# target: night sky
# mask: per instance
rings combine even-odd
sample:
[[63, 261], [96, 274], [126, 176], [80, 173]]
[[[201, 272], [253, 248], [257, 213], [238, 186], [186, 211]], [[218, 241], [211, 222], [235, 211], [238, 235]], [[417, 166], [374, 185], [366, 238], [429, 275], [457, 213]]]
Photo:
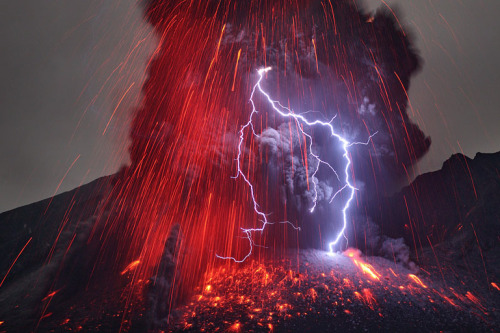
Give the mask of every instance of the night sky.
[[[127, 139], [131, 116], [139, 100], [147, 62], [157, 43], [151, 29], [143, 22], [141, 10], [134, 0], [49, 1], [20, 0], [0, 2], [1, 81], [0, 92], [0, 212], [33, 202], [76, 187], [98, 177], [116, 172], [121, 165], [128, 162]], [[499, 23], [500, 2], [475, 0], [391, 0], [387, 0], [406, 32], [413, 36], [424, 62], [422, 71], [413, 79], [409, 92], [415, 115], [413, 119], [432, 140], [430, 151], [419, 164], [421, 172], [436, 170], [453, 153], [462, 151], [471, 157], [477, 152], [494, 152], [500, 150], [500, 115], [497, 107], [500, 88], [500, 54]], [[365, 0], [363, 5], [369, 10], [387, 6], [380, 0]]]

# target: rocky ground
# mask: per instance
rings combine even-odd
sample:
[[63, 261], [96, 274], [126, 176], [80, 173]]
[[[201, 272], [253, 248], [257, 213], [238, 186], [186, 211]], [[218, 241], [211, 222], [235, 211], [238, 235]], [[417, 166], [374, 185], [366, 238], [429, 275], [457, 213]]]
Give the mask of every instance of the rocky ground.
[[169, 331], [207, 332], [228, 331], [254, 332], [285, 331], [305, 332], [348, 331], [414, 331], [427, 332], [450, 331], [494, 331], [500, 327], [500, 320], [497, 310], [500, 299], [500, 290], [483, 282], [457, 281], [453, 276], [452, 269], [446, 269], [444, 282], [439, 275], [419, 268], [409, 270], [395, 263], [379, 257], [363, 257], [356, 249], [332, 255], [322, 251], [310, 250], [280, 261], [261, 263], [251, 262], [228, 269], [221, 269], [210, 273], [206, 281], [188, 303], [174, 312]]
[[[382, 231], [402, 229], [392, 237], [404, 236], [411, 249], [408, 258], [412, 263], [397, 257], [366, 256], [354, 250], [333, 255], [317, 250], [303, 250], [298, 254], [294, 252], [284, 258], [256, 261], [248, 260], [242, 264], [225, 265], [207, 273], [203, 283], [189, 297], [173, 308], [162, 302], [165, 287], [156, 299], [155, 307], [164, 307], [152, 317], [148, 296], [131, 294], [141, 288], [129, 288], [131, 271], [109, 281], [104, 279], [89, 287], [88, 282], [96, 256], [86, 241], [95, 224], [97, 212], [110, 213], [102, 208], [112, 185], [112, 177], [104, 178], [53, 198], [0, 214], [0, 332], [52, 332], [71, 331], [90, 332], [147, 331], [153, 327], [165, 331], [213, 331], [265, 332], [270, 331], [401, 331], [436, 332], [441, 331], [482, 332], [499, 331], [500, 280], [499, 219], [500, 153], [494, 154], [480, 154], [473, 160], [458, 155], [445, 162], [442, 170], [419, 177], [411, 185], [389, 199], [378, 217]], [[406, 222], [409, 216], [414, 229], [405, 227]], [[400, 200], [409, 202], [408, 209]], [[131, 305], [130, 300], [140, 300]]]

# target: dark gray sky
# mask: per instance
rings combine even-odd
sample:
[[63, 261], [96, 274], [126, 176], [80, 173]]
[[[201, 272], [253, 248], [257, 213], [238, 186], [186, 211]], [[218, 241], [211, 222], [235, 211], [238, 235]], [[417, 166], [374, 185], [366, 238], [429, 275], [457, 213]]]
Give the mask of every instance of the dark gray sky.
[[[453, 153], [462, 151], [471, 158], [478, 152], [500, 152], [500, 21], [497, 17], [500, 12], [500, 1], [494, 0], [384, 0], [395, 11], [399, 20], [416, 38], [416, 44], [424, 61], [423, 70], [412, 80], [409, 92], [411, 104], [418, 115], [413, 118], [427, 135], [431, 136], [432, 144], [429, 152], [419, 164], [421, 173], [441, 168], [442, 163]], [[366, 8], [372, 10], [385, 6], [383, 0], [365, 0]]]
[[[134, 106], [138, 104], [147, 61], [156, 44], [151, 30], [142, 20], [142, 15], [134, 0], [50, 0], [0, 1], [0, 60], [0, 212], [52, 196], [117, 170], [120, 165], [128, 161], [127, 144], [128, 126]], [[430, 151], [419, 165], [422, 172], [438, 169], [446, 158], [461, 149], [471, 157], [477, 152], [492, 152], [500, 150], [500, 113], [497, 106], [500, 99], [500, 23], [497, 17], [500, 10], [500, 0], [385, 0], [391, 7], [398, 8], [397, 15], [403, 26], [415, 35], [417, 45], [425, 62], [423, 70], [413, 79], [409, 94], [415, 114], [414, 119], [433, 141]], [[370, 10], [385, 6], [381, 0], [365, 0], [365, 7]]]
[[[147, 61], [155, 45], [155, 39], [149, 26], [143, 22], [141, 11], [135, 7], [135, 0], [18, 0], [14, 1], [0, 1], [0, 109], [0, 212], [39, 200], [73, 188], [101, 176], [115, 172], [121, 164], [128, 161], [127, 147], [128, 125], [133, 108], [139, 98]], [[104, 136], [104, 130], [114, 110], [118, 106]], [[121, 98], [130, 87], [128, 92], [119, 105]]]

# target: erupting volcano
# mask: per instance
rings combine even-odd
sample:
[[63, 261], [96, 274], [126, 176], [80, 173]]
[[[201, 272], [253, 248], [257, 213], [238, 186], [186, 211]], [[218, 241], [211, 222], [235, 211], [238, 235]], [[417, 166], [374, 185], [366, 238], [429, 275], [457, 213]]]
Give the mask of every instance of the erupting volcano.
[[[468, 220], [484, 193], [493, 193], [488, 184], [475, 182], [467, 157], [455, 162], [465, 168], [464, 193], [475, 193], [475, 203], [455, 221], [430, 224], [425, 206], [433, 191], [417, 182], [394, 196], [396, 189], [419, 173], [414, 167], [432, 143], [413, 120], [419, 117], [407, 98], [411, 78], [420, 67], [420, 59], [412, 44], [412, 34], [403, 27], [390, 7], [373, 15], [365, 14], [353, 0], [146, 0], [142, 2], [145, 18], [154, 28], [159, 42], [149, 61], [142, 102], [134, 114], [130, 132], [130, 164], [109, 179], [102, 179], [84, 191], [71, 194], [71, 207], [81, 205], [83, 211], [68, 209], [55, 237], [19, 240], [2, 281], [12, 284], [24, 273], [15, 270], [17, 258], [24, 258], [50, 240], [42, 288], [24, 302], [41, 298], [33, 320], [21, 324], [11, 312], [0, 312], [0, 326], [38, 330], [115, 331], [215, 331], [402, 330], [428, 331], [451, 330], [495, 330], [499, 294], [497, 268], [491, 268], [498, 256], [498, 234], [479, 237], [486, 230], [474, 220]], [[463, 251], [460, 264], [446, 260], [471, 240], [480, 256]], [[490, 178], [499, 184], [498, 159], [488, 164]], [[48, 217], [59, 206], [57, 197], [47, 205]], [[479, 239], [491, 239], [487, 257]], [[6, 302], [18, 296], [14, 291], [0, 294]]]
[[[119, 232], [119, 266], [138, 260], [138, 278], [145, 279], [152, 275], [159, 262], [169, 230], [178, 223], [184, 236], [182, 247], [188, 250], [180, 264], [181, 284], [187, 286], [198, 283], [199, 273], [221, 264], [219, 257], [246, 258], [258, 247], [262, 255], [277, 255], [288, 247], [308, 247], [341, 250], [348, 242], [347, 226], [368, 219], [348, 214], [348, 206], [355, 201], [360, 212], [364, 201], [375, 193], [385, 193], [424, 154], [430, 142], [408, 118], [406, 93], [410, 76], [418, 67], [418, 59], [410, 45], [405, 31], [397, 28], [395, 18], [384, 14], [374, 18], [360, 13], [354, 5], [346, 1], [218, 2], [174, 2], [154, 1], [146, 4], [146, 15], [160, 35], [160, 42], [150, 65], [143, 106], [136, 114], [132, 129], [131, 165], [123, 174], [123, 181], [115, 190], [120, 206], [112, 220], [104, 221], [104, 232], [111, 235]], [[245, 182], [232, 180], [235, 174]], [[122, 215], [128, 222], [117, 223]], [[363, 147], [354, 147], [354, 143], [364, 143]]]

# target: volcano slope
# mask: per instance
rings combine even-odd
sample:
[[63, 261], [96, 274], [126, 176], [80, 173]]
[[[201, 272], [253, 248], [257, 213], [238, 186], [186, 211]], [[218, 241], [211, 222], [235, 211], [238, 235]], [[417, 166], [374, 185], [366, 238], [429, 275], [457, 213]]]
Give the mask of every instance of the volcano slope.
[[[397, 257], [366, 256], [353, 249], [332, 255], [320, 250], [304, 250], [289, 253], [280, 259], [264, 258], [255, 255], [240, 265], [222, 260], [219, 267], [206, 273], [203, 280], [188, 298], [173, 305], [168, 283], [172, 281], [176, 263], [167, 256], [166, 275], [145, 281], [147, 294], [137, 297], [140, 303], [130, 305], [129, 287], [133, 280], [135, 266], [124, 267], [118, 276], [109, 277], [103, 272], [93, 272], [94, 284], [89, 288], [88, 277], [92, 272], [96, 255], [87, 242], [99, 211], [111, 187], [111, 178], [104, 178], [53, 198], [0, 214], [0, 249], [2, 254], [0, 272], [3, 283], [0, 287], [0, 332], [58, 332], [63, 331], [106, 332], [129, 331], [135, 332], [184, 331], [239, 331], [243, 332], [292, 331], [414, 331], [421, 332], [444, 331], [481, 332], [498, 331], [500, 324], [497, 308], [500, 303], [500, 293], [498, 235], [500, 154], [479, 154], [474, 160], [467, 160], [462, 156], [456, 156], [445, 162], [442, 170], [421, 176], [384, 206], [385, 221], [404, 226], [404, 218], [399, 216], [397, 201], [402, 193], [418, 189], [422, 212], [430, 215], [429, 234], [422, 233], [417, 239], [430, 240], [427, 246], [418, 246], [408, 254], [415, 263], [400, 264]], [[468, 197], [472, 183], [468, 176], [458, 177], [466, 172], [469, 165], [478, 197]], [[420, 216], [420, 210], [412, 210], [413, 198], [408, 195], [410, 216]], [[423, 186], [437, 182], [436, 178], [442, 182], [442, 192], [435, 186]], [[147, 301], [153, 293], [156, 300], [156, 310]], [[437, 237], [435, 232], [440, 226], [446, 230]], [[451, 189], [452, 194], [446, 195], [444, 189]], [[436, 196], [443, 200], [437, 207]], [[393, 237], [406, 236], [400, 232]], [[459, 213], [457, 219], [450, 212]]]
[[402, 330], [427, 332], [434, 331], [493, 331], [500, 325], [496, 308], [500, 299], [500, 291], [491, 286], [475, 283], [462, 276], [459, 270], [450, 268], [443, 273], [443, 277], [435, 274], [433, 267], [408, 269], [386, 259], [378, 257], [363, 257], [359, 250], [350, 249], [342, 253], [330, 254], [323, 251], [309, 250], [291, 254], [288, 258], [260, 263], [253, 261], [229, 268], [221, 268], [209, 273], [204, 283], [187, 304], [174, 311], [170, 331], [206, 332], [227, 331], [255, 332], [282, 331], [312, 332], [341, 331], [377, 331]]
[[392, 249], [387, 257], [365, 257], [355, 249], [333, 255], [317, 250], [301, 251], [281, 260], [255, 261], [209, 273], [191, 300], [173, 313], [171, 331], [364, 331], [406, 330], [423, 332], [434, 331], [497, 331], [500, 326], [497, 309], [500, 303], [499, 272], [500, 253], [499, 249], [500, 185], [500, 153], [486, 154], [478, 153], [474, 159], [458, 154], [445, 161], [441, 170], [419, 176], [407, 187], [373, 207], [370, 213], [386, 235], [405, 238], [406, 244], [412, 244], [409, 256], [416, 264], [406, 261], [401, 265], [396, 249]]

